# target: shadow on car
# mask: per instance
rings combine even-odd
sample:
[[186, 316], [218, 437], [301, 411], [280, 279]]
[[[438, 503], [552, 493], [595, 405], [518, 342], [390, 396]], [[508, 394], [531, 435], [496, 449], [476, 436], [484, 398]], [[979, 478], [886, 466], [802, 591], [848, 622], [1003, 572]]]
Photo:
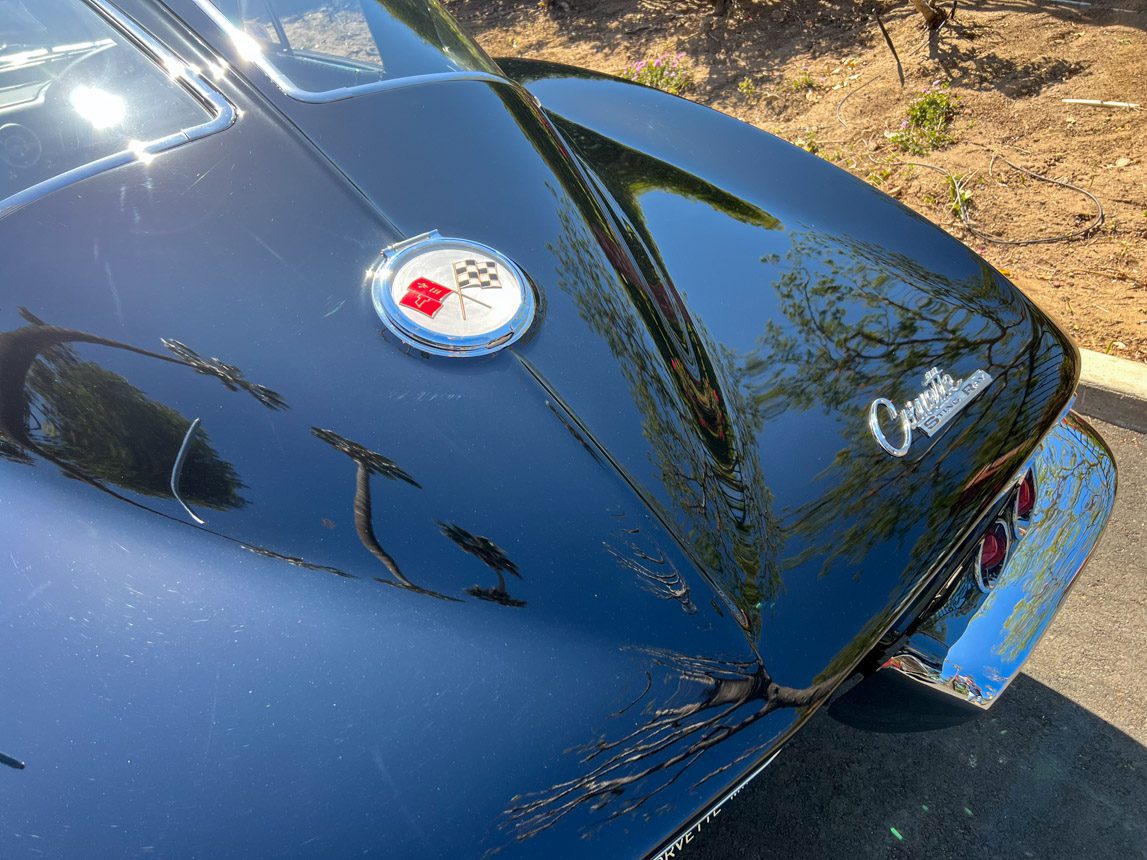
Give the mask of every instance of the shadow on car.
[[705, 838], [690, 845], [689, 858], [777, 857], [804, 858], [915, 857], [926, 858], [1009, 857], [1058, 858], [1147, 857], [1147, 819], [1143, 814], [1147, 785], [1147, 747], [1052, 689], [1022, 674], [992, 711], [981, 720], [943, 731], [905, 735], [876, 734], [853, 729], [819, 713], [763, 775], [727, 804]]

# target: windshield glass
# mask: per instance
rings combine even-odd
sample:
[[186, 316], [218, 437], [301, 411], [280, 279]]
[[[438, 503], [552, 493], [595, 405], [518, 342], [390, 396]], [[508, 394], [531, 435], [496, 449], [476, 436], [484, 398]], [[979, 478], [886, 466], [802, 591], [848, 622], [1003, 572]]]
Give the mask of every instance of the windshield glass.
[[89, 5], [79, 0], [0, 0], [0, 212], [12, 196], [83, 166], [206, 123], [212, 118], [203, 105]]
[[375, 89], [392, 80], [449, 72], [499, 72], [494, 64], [437, 3], [425, 0], [197, 0], [218, 22], [225, 26], [244, 58], [259, 63], [283, 90], [297, 97], [337, 94], [341, 97], [351, 91]]

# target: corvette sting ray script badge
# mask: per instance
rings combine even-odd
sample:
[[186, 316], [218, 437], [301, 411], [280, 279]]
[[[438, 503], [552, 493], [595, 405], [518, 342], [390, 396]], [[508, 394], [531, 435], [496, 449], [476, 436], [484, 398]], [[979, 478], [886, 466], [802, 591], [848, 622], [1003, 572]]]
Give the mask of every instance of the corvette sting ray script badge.
[[[984, 370], [977, 370], [965, 379], [958, 380], [934, 366], [924, 376], [925, 390], [899, 409], [887, 398], [878, 398], [870, 404], [868, 422], [870, 431], [877, 442], [887, 453], [897, 457], [905, 457], [912, 443], [913, 431], [919, 429], [931, 438], [993, 380]], [[885, 433], [880, 424], [881, 410], [898, 425], [899, 444], [894, 444]]]
[[520, 339], [534, 319], [536, 303], [533, 290], [521, 269], [505, 255], [484, 245], [467, 240], [447, 238], [434, 231], [397, 244], [383, 251], [383, 262], [374, 274], [372, 292], [375, 308], [386, 327], [402, 341], [425, 352], [446, 356], [470, 356], [490, 354]]

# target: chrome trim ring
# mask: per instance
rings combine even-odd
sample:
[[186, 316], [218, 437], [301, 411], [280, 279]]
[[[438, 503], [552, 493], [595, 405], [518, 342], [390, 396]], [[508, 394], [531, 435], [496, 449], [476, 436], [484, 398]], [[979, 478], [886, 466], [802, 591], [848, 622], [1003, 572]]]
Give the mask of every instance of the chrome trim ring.
[[[503, 253], [475, 241], [442, 236], [437, 230], [404, 241], [384, 250], [382, 263], [373, 274], [371, 290], [374, 307], [385, 327], [403, 342], [425, 353], [449, 357], [487, 356], [508, 346], [523, 337], [535, 318], [537, 307], [535, 289], [522, 269]], [[491, 272], [492, 282], [480, 287], [477, 279], [458, 272], [467, 263], [477, 264]]]

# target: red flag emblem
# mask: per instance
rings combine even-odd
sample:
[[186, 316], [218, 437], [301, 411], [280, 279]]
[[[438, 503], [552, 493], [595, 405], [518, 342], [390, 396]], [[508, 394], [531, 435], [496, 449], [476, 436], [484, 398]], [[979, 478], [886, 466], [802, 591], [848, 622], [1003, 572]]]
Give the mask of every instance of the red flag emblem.
[[436, 315], [443, 305], [444, 298], [453, 292], [448, 288], [425, 278], [418, 278], [409, 285], [399, 304], [420, 312], [432, 318]]

